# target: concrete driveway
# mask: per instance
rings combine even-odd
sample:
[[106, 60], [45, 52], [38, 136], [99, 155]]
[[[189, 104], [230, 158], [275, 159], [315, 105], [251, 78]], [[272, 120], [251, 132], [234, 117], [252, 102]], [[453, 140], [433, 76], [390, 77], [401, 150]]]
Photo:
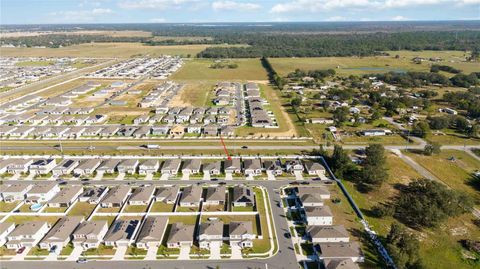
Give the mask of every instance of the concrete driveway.
[[225, 180], [233, 180], [233, 178], [232, 173], [225, 173]]
[[158, 248], [156, 247], [150, 247], [147, 249], [147, 253], [145, 257], [145, 260], [156, 260], [156, 255]]
[[211, 242], [210, 245], [210, 255], [209, 259], [219, 260], [221, 259], [221, 255], [220, 254], [222, 242]]
[[16, 254], [11, 260], [12, 261], [23, 261], [25, 257], [26, 257], [28, 253], [31, 249], [31, 247], [26, 247], [24, 251], [20, 254]]
[[96, 181], [101, 180], [103, 177], [103, 172], [97, 172], [97, 173], [93, 180]]
[[127, 246], [119, 246], [116, 251], [112, 259], [113, 260], [124, 260], [124, 256], [128, 248]]
[[210, 180], [211, 176], [210, 178], [210, 173], [206, 172], [204, 172], [203, 179], [204, 180]]
[[294, 171], [294, 175], [296, 180], [304, 180], [304, 178], [302, 172], [303, 171]]
[[268, 171], [266, 172], [267, 176], [267, 179], [270, 180], [276, 180], [276, 179], [272, 171]]
[[160, 178], [160, 180], [164, 180], [164, 181], [168, 180], [169, 176], [169, 174], [162, 174]]
[[72, 253], [68, 256], [66, 260], [69, 261], [75, 261], [79, 259], [81, 255], [82, 251], [83, 253], [83, 248], [81, 247], [74, 247], [74, 250], [73, 248]]
[[187, 245], [182, 245], [180, 249], [180, 252], [178, 258], [180, 260], [189, 260], [190, 258], [189, 254], [190, 252], [191, 247]]
[[153, 174], [149, 173], [148, 172], [145, 176], [145, 179], [143, 180], [152, 180], [153, 178]]
[[58, 253], [54, 252], [53, 253], [49, 253], [49, 255], [43, 260], [48, 261], [56, 261], [58, 256]]
[[189, 180], [190, 174], [191, 173], [183, 173], [182, 176], [181, 180]]
[[119, 173], [117, 177], [116, 176], [115, 180], [123, 180], [125, 178], [126, 174], [124, 173]]
[[246, 180], [252, 180], [253, 181], [254, 180], [254, 176], [252, 174], [248, 174], [246, 178]]
[[8, 179], [10, 180], [18, 180], [20, 176], [20, 174], [14, 174], [13, 176]]
[[241, 259], [243, 258], [241, 250], [241, 247], [239, 245], [235, 244], [234, 244], [232, 245], [231, 246], [231, 259]]

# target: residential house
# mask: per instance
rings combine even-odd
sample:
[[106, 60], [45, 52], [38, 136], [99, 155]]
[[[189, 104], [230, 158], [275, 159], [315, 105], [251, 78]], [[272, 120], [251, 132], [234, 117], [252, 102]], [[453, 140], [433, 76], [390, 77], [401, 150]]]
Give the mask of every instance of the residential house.
[[106, 246], [118, 247], [123, 246], [128, 246], [133, 243], [135, 234], [139, 227], [139, 220], [132, 219], [128, 220], [118, 219], [113, 222], [113, 223], [104, 238], [104, 242]]
[[108, 222], [105, 220], [99, 220], [95, 221], [87, 221], [81, 222], [72, 234], [72, 242], [75, 247], [82, 247], [86, 249], [98, 248], [108, 230]]
[[3, 201], [8, 202], [23, 201], [25, 198], [27, 193], [32, 187], [32, 185], [21, 184], [17, 184], [5, 185], [1, 184], [3, 185], [0, 185], [0, 191]]
[[199, 240], [199, 247], [205, 249], [210, 249], [210, 245], [214, 242], [219, 245], [220, 247], [223, 242], [223, 231], [224, 225], [223, 221], [217, 220], [210, 220], [212, 221], [207, 221], [200, 224], [199, 229], [198, 242]]
[[162, 168], [161, 169], [161, 173], [164, 174], [173, 175], [177, 175], [178, 172], [180, 167], [181, 161], [180, 159], [167, 159], [163, 164]]
[[129, 159], [121, 161], [117, 166], [117, 169], [119, 173], [134, 174], [135, 174], [136, 171], [139, 164], [139, 161], [136, 159]]
[[242, 248], [249, 248], [253, 247], [253, 240], [257, 237], [253, 232], [253, 227], [252, 222], [248, 221], [234, 221], [229, 223], [229, 237], [231, 246], [238, 246]]
[[[218, 134], [218, 126], [212, 125], [208, 125], [204, 127], [203, 128], [203, 134], [209, 136], [217, 136]], [[205, 117], [204, 122], [205, 124], [209, 124], [211, 122], [207, 122], [206, 118]]]
[[3, 247], [7, 241], [7, 237], [15, 228], [15, 223], [11, 222], [2, 222], [4, 223], [0, 223], [0, 247]]
[[359, 244], [356, 242], [340, 242], [338, 243], [320, 243], [314, 245], [314, 250], [317, 255], [322, 259], [350, 259], [354, 262], [364, 262], [364, 256], [361, 249]]
[[139, 165], [139, 174], [142, 175], [152, 174], [157, 172], [159, 168], [160, 165], [158, 160], [150, 159], [148, 159]]
[[267, 172], [271, 173], [275, 176], [280, 176], [282, 175], [284, 170], [282, 165], [281, 160], [277, 159], [278, 160], [266, 160], [263, 162], [264, 168]]
[[296, 171], [303, 172], [304, 168], [304, 167], [301, 161], [297, 159], [296, 160], [292, 160], [286, 161], [285, 165], [286, 171], [290, 173], [294, 173]]
[[192, 185], [185, 187], [182, 192], [179, 202], [179, 205], [183, 207], [198, 207], [200, 204], [201, 199], [202, 201], [202, 195], [203, 189], [201, 186], [195, 185]]
[[40, 241], [39, 246], [42, 249], [50, 249], [56, 245], [58, 253], [69, 243], [71, 239], [71, 235], [79, 225], [84, 219], [82, 216], [67, 216], [59, 219], [42, 240]]
[[25, 173], [27, 172], [29, 167], [33, 162], [33, 160], [31, 159], [15, 159], [11, 161], [12, 162], [8, 165], [7, 172], [7, 173], [12, 174], [18, 174]]
[[314, 243], [342, 242], [349, 242], [349, 234], [343, 225], [321, 226], [313, 225], [315, 226], [307, 226], [306, 232], [306, 236], [308, 240]]
[[208, 187], [207, 190], [205, 198], [204, 205], [221, 205], [225, 204], [226, 196], [226, 190], [225, 186], [221, 186], [212, 187]]
[[168, 221], [168, 217], [164, 216], [148, 216], [144, 221], [136, 240], [136, 247], [144, 249], [153, 248], [158, 248], [161, 244], [167, 227]]
[[104, 161], [103, 161], [101, 165], [96, 169], [97, 173], [104, 173], [111, 174], [115, 173], [116, 169], [116, 168], [121, 161], [122, 160], [116, 159], [109, 159]]
[[262, 167], [261, 160], [257, 158], [253, 159], [244, 159], [243, 162], [244, 168], [244, 172], [246, 175], [250, 175], [255, 176], [261, 175], [262, 171]]
[[217, 161], [215, 162], [204, 164], [203, 169], [203, 173], [208, 173], [211, 175], [220, 175], [221, 171], [221, 167], [222, 163], [221, 161]]
[[118, 128], [120, 127], [115, 125], [111, 125], [103, 128], [98, 134], [103, 137], [109, 137], [115, 135], [116, 135], [120, 128]]
[[104, 208], [117, 207], [122, 207], [126, 200], [130, 191], [130, 186], [124, 185], [117, 185], [119, 186], [112, 187], [105, 196], [100, 205]]
[[306, 170], [309, 175], [316, 175], [320, 176], [321, 175], [325, 176], [326, 171], [324, 167], [324, 166], [317, 162], [309, 161], [305, 161], [304, 164]]
[[170, 131], [170, 134], [176, 136], [183, 136], [185, 132], [185, 130], [184, 126], [179, 125], [175, 125], [177, 126], [172, 127]]
[[154, 195], [156, 201], [164, 202], [168, 204], [174, 204], [176, 201], [179, 191], [179, 187], [175, 185], [171, 186], [167, 186], [159, 187], [156, 191]]
[[186, 225], [182, 223], [177, 222], [177, 223], [172, 224], [169, 235], [167, 241], [167, 247], [170, 248], [180, 248], [183, 246], [192, 246], [193, 244], [193, 239], [195, 227], [195, 225]]
[[92, 173], [100, 166], [101, 162], [101, 160], [99, 159], [89, 159], [79, 164], [73, 171], [74, 175], [79, 176], [94, 174]]
[[59, 191], [48, 203], [49, 208], [50, 207], [68, 207], [72, 205], [78, 198], [83, 192], [83, 187], [80, 185], [69, 185], [71, 186], [66, 186]]
[[392, 131], [387, 129], [368, 129], [370, 130], [366, 130], [360, 131], [360, 134], [364, 136], [380, 136], [391, 135], [392, 133]]
[[153, 126], [151, 129], [151, 134], [154, 135], [167, 135], [169, 133], [170, 129], [170, 127], [168, 126]]
[[88, 188], [84, 190], [82, 194], [79, 197], [79, 202], [87, 202], [90, 204], [98, 204], [108, 192], [108, 187], [98, 186], [96, 187]]
[[29, 167], [29, 172], [34, 175], [44, 175], [49, 173], [56, 165], [56, 163], [55, 159], [40, 159], [42, 160], [37, 160], [32, 163]]
[[55, 176], [67, 175], [73, 172], [74, 169], [79, 165], [79, 161], [78, 160], [68, 159], [63, 159], [57, 166], [53, 168], [52, 173]]
[[224, 169], [225, 173], [238, 174], [239, 174], [242, 172], [241, 161], [239, 158], [234, 158], [227, 160], [224, 163]]
[[47, 183], [38, 183], [34, 184], [32, 188], [27, 192], [26, 196], [25, 203], [37, 203], [46, 202], [53, 198], [60, 190], [59, 186], [54, 182], [49, 182]]
[[39, 241], [43, 238], [48, 231], [50, 227], [48, 223], [44, 221], [28, 221], [30, 222], [25, 222], [17, 226], [7, 237], [7, 241], [6, 245], [7, 249], [18, 249], [24, 247], [32, 247], [36, 246]]
[[184, 160], [182, 169], [182, 173], [185, 174], [196, 174], [200, 173], [201, 164], [202, 164], [201, 160], [199, 159], [187, 159], [189, 160]]
[[353, 260], [348, 258], [346, 259], [323, 259], [324, 268], [327, 269], [360, 269], [360, 268], [356, 263], [352, 261]]
[[242, 185], [238, 185], [233, 187], [232, 204], [233, 206], [237, 207], [241, 207], [254, 206], [255, 202], [255, 196], [253, 190], [249, 187]]
[[129, 205], [148, 205], [155, 191], [155, 186], [151, 185], [153, 186], [149, 186], [139, 187], [133, 190], [132, 194], [129, 199], [128, 202]]
[[304, 216], [308, 225], [332, 225], [333, 221], [333, 215], [329, 207], [327, 206], [316, 206], [314, 207], [304, 207]]

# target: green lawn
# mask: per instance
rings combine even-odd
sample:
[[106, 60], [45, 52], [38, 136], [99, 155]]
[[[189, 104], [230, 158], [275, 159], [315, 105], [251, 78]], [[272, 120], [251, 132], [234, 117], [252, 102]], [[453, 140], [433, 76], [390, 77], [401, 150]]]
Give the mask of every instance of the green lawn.
[[177, 206], [176, 208], [176, 212], [197, 212], [199, 211], [199, 207], [187, 207]]
[[142, 213], [146, 211], [148, 207], [147, 205], [128, 205], [124, 208], [123, 212], [126, 213]]
[[173, 210], [174, 204], [169, 204], [162, 202], [154, 202], [150, 210], [150, 212], [172, 212]]
[[68, 216], [81, 216], [88, 217], [94, 209], [96, 205], [97, 204], [92, 204], [85, 202], [77, 202], [73, 207], [68, 213]]
[[147, 250], [138, 248], [134, 246], [129, 246], [127, 250], [126, 255], [139, 256], [145, 256], [147, 254]]
[[102, 213], [116, 213], [120, 212], [121, 208], [122, 207], [115, 207], [101, 208], [101, 207], [95, 212]]
[[106, 246], [104, 244], [100, 244], [98, 248], [89, 249], [84, 251], [82, 254], [82, 255], [89, 256], [93, 256], [100, 255], [98, 256], [107, 255], [114, 255], [115, 251], [116, 250], [112, 247]]
[[232, 206], [231, 209], [232, 207], [232, 212], [250, 212], [254, 211], [254, 210], [253, 206], [244, 206], [246, 207], [240, 206]]
[[[196, 224], [197, 216], [169, 216], [169, 220], [168, 223], [171, 224], [175, 223], [180, 222], [187, 225], [192, 225]], [[167, 236], [166, 234], [165, 236]]]
[[187, 60], [184, 65], [179, 71], [172, 75], [171, 79], [176, 80], [187, 80], [204, 81], [208, 80], [217, 82], [225, 80], [245, 81], [252, 80], [267, 80], [267, 74], [264, 68], [263, 68], [259, 59], [237, 59], [231, 60], [239, 66], [235, 69], [214, 69], [209, 67], [216, 62], [215, 61], [206, 59], [195, 59], [193, 60]]
[[60, 253], [60, 255], [68, 256], [69, 255], [72, 253], [73, 249], [74, 248], [72, 243], [71, 242], [69, 243], [64, 247]]
[[115, 220], [115, 216], [93, 216], [93, 218], [91, 220], [97, 221], [95, 220], [106, 220], [108, 222], [108, 226], [110, 226], [113, 222]]
[[13, 210], [19, 203], [20, 202], [5, 203], [7, 202], [1, 201], [0, 202], [0, 212], [9, 212]]
[[53, 64], [53, 62], [51, 61], [25, 61], [21, 62], [17, 62], [16, 65], [17, 66], [21, 67], [36, 66], [48, 66]]
[[41, 212], [44, 213], [63, 213], [69, 208], [65, 207], [60, 207], [56, 208], [52, 207], [47, 207]]
[[49, 254], [49, 250], [47, 249], [41, 249], [37, 246], [38, 247], [33, 247], [29, 252], [27, 255], [40, 256], [47, 256]]
[[194, 82], [188, 82], [183, 88], [179, 97], [182, 102], [187, 105], [194, 107], [198, 107], [213, 106], [212, 98], [214, 97], [214, 91], [215, 83], [208, 83], [202, 82], [198, 83]]
[[5, 221], [8, 222], [12, 222], [16, 224], [17, 225], [27, 222], [36, 221], [45, 221], [52, 225], [56, 223], [60, 217], [54, 216], [16, 216], [12, 215]]

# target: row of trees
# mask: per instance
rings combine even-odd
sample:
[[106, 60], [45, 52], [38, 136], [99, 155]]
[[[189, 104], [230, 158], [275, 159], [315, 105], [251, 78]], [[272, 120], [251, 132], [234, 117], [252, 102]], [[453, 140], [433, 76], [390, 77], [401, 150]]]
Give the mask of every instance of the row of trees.
[[0, 44], [10, 44], [16, 46], [24, 46], [29, 47], [42, 46], [46, 47], [55, 48], [79, 44], [85, 43], [98, 42], [144, 42], [148, 41], [149, 37], [116, 37], [105, 35], [76, 35], [54, 34], [49, 35], [27, 36], [19, 37], [1, 38]]

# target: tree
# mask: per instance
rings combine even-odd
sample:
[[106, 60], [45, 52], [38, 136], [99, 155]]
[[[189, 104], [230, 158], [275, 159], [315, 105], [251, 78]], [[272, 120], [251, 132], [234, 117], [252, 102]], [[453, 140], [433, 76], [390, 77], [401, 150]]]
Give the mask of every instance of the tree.
[[474, 202], [471, 196], [450, 189], [438, 182], [426, 179], [421, 179], [410, 183], [402, 189], [395, 205], [395, 217], [404, 223], [414, 228], [427, 227], [434, 227], [438, 225], [449, 217], [457, 216], [472, 210]]
[[388, 177], [386, 166], [385, 157], [385, 150], [383, 146], [379, 144], [370, 144], [365, 150], [366, 156], [365, 160], [362, 164], [363, 168], [360, 173], [358, 178], [359, 182], [361, 188], [366, 191], [370, 191], [376, 187], [380, 186]]
[[427, 144], [425, 145], [423, 153], [424, 153], [424, 155], [430, 156], [434, 154], [439, 155], [441, 151], [441, 145], [439, 143], [433, 142], [429, 144]]
[[292, 99], [291, 102], [290, 101], [292, 107], [296, 110], [298, 109], [298, 108], [302, 103], [302, 98], [300, 97], [296, 97]]
[[476, 124], [474, 124], [468, 129], [466, 134], [471, 138], [479, 138], [480, 136], [480, 125]]
[[348, 120], [349, 111], [348, 107], [338, 107], [333, 113], [333, 119], [335, 122], [337, 126], [341, 126], [342, 124], [343, 123]]
[[409, 269], [418, 268], [418, 264], [421, 263], [420, 256], [418, 252], [419, 246], [419, 242], [417, 238], [411, 233], [406, 230], [405, 227], [398, 223], [393, 223], [391, 226], [390, 231], [386, 239], [386, 247], [395, 263], [398, 269]]
[[345, 150], [339, 145], [335, 145], [334, 150], [332, 155], [329, 159], [330, 163], [329, 163], [333, 171], [337, 177], [343, 178], [345, 175], [353, 170], [353, 164], [350, 158]]
[[430, 131], [429, 125], [425, 122], [424, 121], [420, 121], [413, 126], [412, 133], [414, 135], [422, 138], [426, 138], [426, 137]]

